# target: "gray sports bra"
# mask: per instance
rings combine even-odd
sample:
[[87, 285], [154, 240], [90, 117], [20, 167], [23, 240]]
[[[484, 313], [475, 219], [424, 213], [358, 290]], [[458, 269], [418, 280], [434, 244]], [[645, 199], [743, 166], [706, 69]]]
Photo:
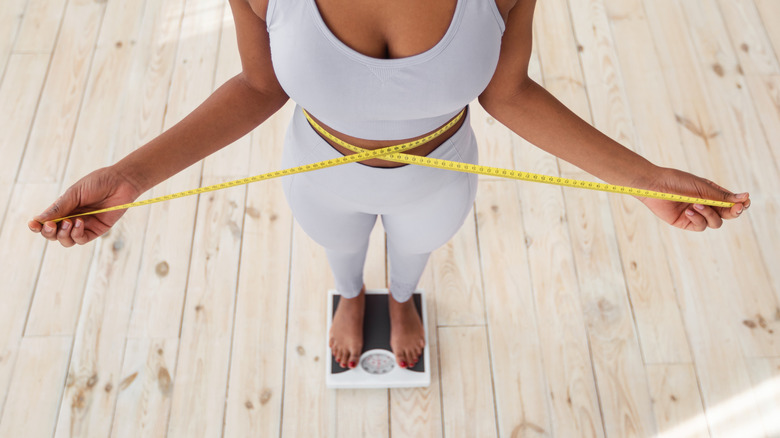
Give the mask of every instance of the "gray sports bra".
[[452, 21], [443, 38], [433, 47], [422, 53], [405, 58], [382, 59], [366, 56], [352, 49], [339, 40], [325, 24], [314, 0], [269, 0], [266, 19], [270, 40], [273, 68], [281, 85], [290, 98], [333, 129], [354, 137], [375, 140], [390, 140], [412, 138], [436, 129], [444, 124], [483, 91], [491, 79], [497, 65], [501, 39], [505, 26], [494, 0], [458, 0]]

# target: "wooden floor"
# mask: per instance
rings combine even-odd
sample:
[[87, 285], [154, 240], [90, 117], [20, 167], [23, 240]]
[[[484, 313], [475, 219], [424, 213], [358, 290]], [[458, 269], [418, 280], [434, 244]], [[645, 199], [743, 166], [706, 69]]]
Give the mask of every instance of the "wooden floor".
[[[334, 284], [323, 252], [293, 221], [278, 180], [134, 209], [105, 237], [89, 245], [66, 250], [29, 232], [25, 223], [85, 173], [114, 162], [176, 122], [240, 69], [230, 11], [224, 0], [3, 0], [0, 19], [0, 263], [3, 282], [0, 309], [0, 437], [128, 436], [213, 437], [430, 437], [761, 437], [780, 436], [780, 175], [780, 1], [764, 0], [539, 0], [536, 17], [533, 76], [568, 106], [609, 135], [661, 165], [685, 169], [752, 196], [754, 206], [739, 220], [703, 234], [679, 231], [660, 222], [634, 198], [533, 184], [482, 179], [473, 214], [450, 243], [435, 252], [420, 286], [428, 292], [432, 381], [430, 388], [410, 390], [327, 390], [324, 383], [326, 290]], [[291, 106], [246, 137], [152, 190], [154, 196], [277, 169]], [[484, 164], [589, 179], [593, 178], [525, 143], [473, 104], [472, 120]], [[376, 227], [366, 271], [368, 288], [385, 288], [384, 231]]]

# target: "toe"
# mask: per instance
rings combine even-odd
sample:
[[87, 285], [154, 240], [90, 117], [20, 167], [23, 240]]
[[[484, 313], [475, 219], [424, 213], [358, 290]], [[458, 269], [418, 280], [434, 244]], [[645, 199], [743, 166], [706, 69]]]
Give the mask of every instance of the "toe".
[[353, 351], [349, 356], [347, 360], [347, 364], [349, 368], [355, 368], [359, 362], [360, 356], [359, 351]]
[[398, 356], [399, 360], [399, 365], [403, 367], [404, 368], [408, 368], [410, 364], [409, 361], [406, 351], [402, 351]]
[[408, 362], [411, 368], [416, 363], [418, 359], [418, 355], [413, 351], [410, 351], [408, 354]]
[[403, 357], [404, 357], [404, 361], [406, 364], [406, 368], [411, 368], [413, 365], [413, 358], [411, 354], [409, 354], [409, 351], [405, 351]]
[[342, 363], [342, 358], [341, 349], [337, 346], [333, 348], [333, 355], [335, 360], [340, 364]]
[[405, 361], [403, 356], [401, 352], [397, 352], [395, 356], [397, 365], [403, 367], [405, 366]]
[[419, 356], [419, 354], [415, 351], [411, 351], [410, 350], [409, 355], [410, 366], [415, 366], [413, 365], [417, 363]]

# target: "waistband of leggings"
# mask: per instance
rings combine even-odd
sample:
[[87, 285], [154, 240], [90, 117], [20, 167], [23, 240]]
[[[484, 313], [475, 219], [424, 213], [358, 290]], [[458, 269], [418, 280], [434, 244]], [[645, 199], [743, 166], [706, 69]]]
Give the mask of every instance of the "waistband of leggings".
[[[344, 155], [324, 140], [308, 122], [300, 106], [296, 106], [292, 122], [294, 131], [303, 138], [298, 139], [299, 146], [305, 145], [309, 148], [300, 155], [305, 164], [343, 157]], [[368, 166], [361, 163], [348, 163], [337, 167], [357, 177], [379, 176], [405, 178], [411, 175], [428, 170], [437, 170], [411, 164], [398, 167], [385, 168]], [[460, 161], [461, 157], [457, 147], [459, 143], [471, 141], [473, 136], [470, 120], [470, 111], [466, 111], [463, 122], [456, 132], [430, 153], [428, 157], [456, 161]], [[472, 145], [465, 145], [462, 147], [469, 147]]]

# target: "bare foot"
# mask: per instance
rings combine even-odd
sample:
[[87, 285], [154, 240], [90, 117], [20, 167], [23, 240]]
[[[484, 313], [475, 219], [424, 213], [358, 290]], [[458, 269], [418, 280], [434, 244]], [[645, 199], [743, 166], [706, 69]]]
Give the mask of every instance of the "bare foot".
[[359, 361], [363, 345], [363, 324], [365, 309], [365, 284], [357, 297], [350, 299], [340, 298], [332, 323], [329, 336], [330, 336], [329, 345], [336, 360], [340, 364], [342, 368], [355, 368]]
[[416, 307], [412, 298], [403, 303], [397, 302], [389, 293], [389, 309], [391, 325], [391, 333], [390, 344], [392, 349], [395, 354], [397, 362], [403, 368], [411, 368], [417, 363], [425, 345], [425, 336], [423, 324], [416, 310]]

